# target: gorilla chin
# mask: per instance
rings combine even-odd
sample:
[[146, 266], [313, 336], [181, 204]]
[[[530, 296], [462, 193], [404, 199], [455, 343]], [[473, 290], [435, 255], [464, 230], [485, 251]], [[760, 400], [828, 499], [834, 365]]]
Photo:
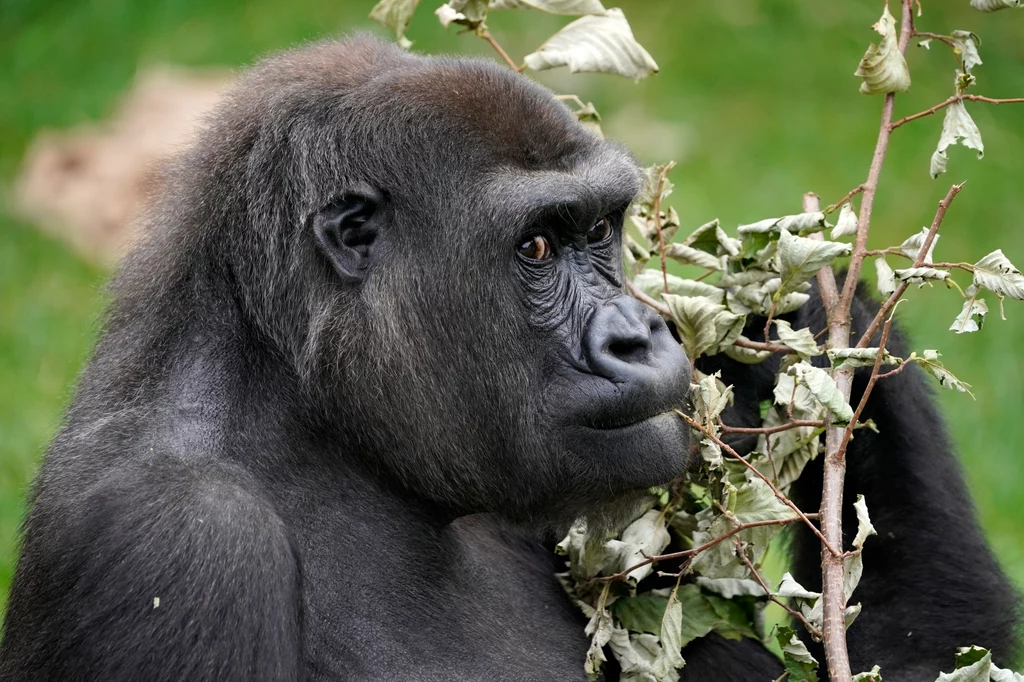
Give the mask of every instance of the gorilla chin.
[[612, 426], [581, 426], [571, 429], [569, 437], [573, 451], [589, 460], [597, 475], [602, 476], [605, 483], [616, 489], [629, 490], [664, 484], [685, 472], [690, 461], [690, 429], [674, 408], [634, 422]]

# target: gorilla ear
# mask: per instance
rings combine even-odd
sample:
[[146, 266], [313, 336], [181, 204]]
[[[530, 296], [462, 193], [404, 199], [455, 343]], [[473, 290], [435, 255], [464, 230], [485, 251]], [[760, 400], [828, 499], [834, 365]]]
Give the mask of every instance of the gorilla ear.
[[312, 223], [318, 246], [343, 280], [354, 283], [363, 281], [372, 255], [372, 246], [377, 236], [378, 227], [373, 218], [380, 205], [381, 197], [378, 191], [365, 187], [355, 190], [347, 191], [332, 201], [314, 215]]

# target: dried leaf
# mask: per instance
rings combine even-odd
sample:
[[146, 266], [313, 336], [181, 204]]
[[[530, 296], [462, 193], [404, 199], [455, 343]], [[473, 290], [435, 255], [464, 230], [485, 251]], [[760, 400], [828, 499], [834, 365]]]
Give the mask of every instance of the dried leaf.
[[971, 6], [976, 9], [983, 12], [992, 12], [1008, 8], [1017, 8], [1021, 7], [1021, 0], [971, 0]]
[[932, 281], [945, 281], [949, 279], [949, 272], [947, 271], [926, 267], [919, 267], [917, 268], [896, 269], [894, 273], [897, 279], [913, 284], [917, 284], [921, 286]]
[[955, 390], [959, 392], [965, 392], [972, 396], [969, 390], [970, 385], [961, 381], [946, 369], [938, 359], [941, 355], [938, 351], [929, 349], [922, 352], [921, 357], [915, 352], [906, 360], [917, 362], [930, 374], [937, 379], [942, 387], [951, 390]]
[[705, 251], [683, 244], [677, 243], [666, 246], [665, 255], [670, 258], [685, 265], [695, 265], [702, 268], [717, 271], [721, 271], [726, 268], [721, 258], [711, 255]]
[[838, 242], [820, 241], [791, 235], [788, 231], [783, 230], [779, 236], [777, 257], [781, 279], [780, 291], [785, 292], [796, 290], [823, 267], [830, 264], [838, 257], [848, 255], [852, 249], [851, 245]]
[[831, 233], [832, 240], [844, 236], [849, 236], [857, 233], [858, 219], [851, 202], [846, 202], [841, 209], [839, 217], [836, 224]]
[[788, 373], [792, 375], [798, 383], [806, 387], [822, 405], [828, 408], [837, 422], [848, 423], [853, 417], [853, 410], [841, 393], [829, 373], [806, 362], [802, 361], [789, 368]]
[[806, 360], [813, 356], [821, 355], [822, 351], [819, 348], [814, 336], [807, 327], [795, 331], [790, 324], [783, 320], [774, 320], [776, 327], [779, 341], [783, 344], [797, 352], [800, 357]]
[[413, 43], [404, 37], [407, 30], [419, 0], [381, 0], [373, 7], [368, 18], [383, 25], [395, 33], [399, 44], [404, 48], [408, 49]]
[[[827, 355], [835, 369], [849, 369], [863, 367], [873, 367], [879, 351], [878, 347], [862, 348], [828, 349]], [[893, 356], [886, 350], [883, 355], [882, 365], [898, 365], [903, 363], [902, 358]]]
[[958, 143], [977, 151], [979, 160], [984, 154], [984, 146], [979, 129], [965, 108], [963, 101], [957, 101], [946, 107], [942, 130], [936, 151], [932, 157], [930, 171], [933, 179], [946, 170], [946, 164], [947, 148]]
[[488, 9], [487, 0], [450, 0], [434, 11], [441, 24], [446, 28], [453, 22], [471, 29], [475, 29], [484, 22]]
[[971, 31], [955, 30], [951, 35], [956, 50], [966, 73], [970, 73], [973, 67], [983, 63], [980, 57], [977, 49], [981, 42], [979, 37]]
[[854, 547], [858, 549], [862, 548], [865, 541], [869, 535], [877, 535], [877, 531], [871, 523], [865, 499], [863, 495], [858, 495], [854, 506], [858, 522], [858, 527], [856, 535], [853, 541]]
[[1007, 296], [1019, 300], [1024, 300], [1024, 276], [1005, 256], [1000, 249], [987, 255], [974, 265], [974, 285], [990, 290], [1002, 296]]
[[911, 84], [910, 72], [904, 57], [898, 48], [898, 42], [895, 28], [896, 22], [886, 5], [880, 19], [871, 27], [883, 37], [878, 45], [870, 44], [854, 75], [863, 79], [860, 89], [863, 94], [883, 94], [908, 90]]
[[962, 309], [950, 327], [949, 330], [959, 334], [979, 331], [983, 325], [985, 317], [988, 312], [987, 304], [984, 299], [973, 297], [965, 301]]
[[[899, 247], [902, 252], [913, 261], [916, 262], [930, 230], [928, 227], [923, 227], [920, 232], [913, 235], [905, 240]], [[931, 244], [922, 261], [926, 264], [934, 262], [933, 252], [941, 235], [936, 234], [933, 239]]]
[[750, 224], [738, 226], [738, 231], [740, 235], [760, 233], [778, 233], [783, 230], [802, 235], [818, 232], [828, 226], [824, 212], [819, 211], [785, 216], [778, 218], [769, 218]]
[[640, 80], [658, 71], [658, 66], [651, 56], [634, 38], [628, 22], [621, 10], [613, 8], [600, 15], [588, 15], [574, 21], [550, 38], [535, 52], [525, 57], [525, 65], [534, 70], [543, 70], [567, 65], [571, 72], [601, 72], [622, 75], [636, 80]]

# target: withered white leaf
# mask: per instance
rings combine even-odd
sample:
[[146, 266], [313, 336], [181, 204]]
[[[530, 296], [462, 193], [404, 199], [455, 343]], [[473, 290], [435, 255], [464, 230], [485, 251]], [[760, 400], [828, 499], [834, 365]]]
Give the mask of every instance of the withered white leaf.
[[635, 39], [624, 15], [620, 9], [612, 8], [601, 14], [583, 16], [569, 24], [542, 44], [539, 49], [525, 57], [525, 65], [534, 70], [543, 70], [567, 65], [571, 72], [598, 72], [618, 74], [638, 81], [658, 71], [658, 66], [652, 57]]
[[895, 28], [896, 22], [886, 5], [880, 18], [872, 27], [882, 38], [878, 45], [870, 44], [854, 75], [863, 79], [860, 89], [863, 94], [882, 94], [907, 91], [912, 83], [908, 66], [903, 55], [899, 50]]

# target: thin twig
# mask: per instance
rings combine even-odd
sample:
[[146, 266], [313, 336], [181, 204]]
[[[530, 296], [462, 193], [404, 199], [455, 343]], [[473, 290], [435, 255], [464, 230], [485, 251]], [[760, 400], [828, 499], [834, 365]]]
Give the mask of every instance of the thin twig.
[[483, 25], [476, 30], [477, 35], [487, 41], [492, 47], [512, 69], [518, 72], [522, 72], [522, 67], [516, 64], [496, 40]]
[[936, 40], [944, 43], [955, 50], [956, 46], [951, 37], [934, 33], [917, 31], [915, 30], [912, 37], [919, 37]]
[[[780, 519], [774, 519], [741, 523], [719, 536], [701, 545], [685, 550], [659, 555], [650, 556], [625, 569], [613, 575], [593, 578], [594, 582], [613, 582], [625, 579], [628, 574], [637, 569], [654, 563], [693, 556], [698, 554], [730, 538], [743, 531], [751, 528], [776, 525], [783, 526], [802, 521], [801, 517], [791, 517]], [[806, 518], [818, 518], [815, 513]]]
[[865, 190], [865, 185], [861, 184], [851, 190], [839, 201], [826, 207], [824, 213], [829, 214], [840, 208], [848, 201]]
[[[940, 201], [932, 223], [912, 267], [921, 267], [939, 229], [946, 213], [953, 199], [960, 191], [964, 183], [952, 185], [944, 198]], [[909, 286], [909, 282], [902, 282], [881, 306], [875, 317], [858, 342], [855, 348], [863, 348], [868, 347], [881, 322], [900, 299]]]
[[734, 540], [737, 555], [751, 573], [756, 582], [762, 587], [771, 601], [779, 605], [791, 615], [795, 619], [802, 623], [811, 636], [820, 641], [822, 637], [821, 632], [816, 628], [811, 625], [801, 613], [779, 599], [774, 595], [764, 579], [743, 550], [739, 540]]
[[720, 427], [723, 433], [730, 434], [746, 434], [769, 435], [793, 429], [802, 427], [825, 428], [828, 424], [824, 421], [806, 420], [793, 420], [784, 424], [773, 427], [750, 428], [746, 427], [735, 427], [722, 424]]
[[627, 279], [625, 285], [630, 294], [639, 300], [666, 317], [670, 317], [671, 314], [667, 306], [657, 301], [649, 296], [641, 290], [631, 281]]
[[969, 94], [961, 94], [952, 96], [946, 100], [928, 109], [918, 113], [910, 115], [889, 124], [888, 128], [890, 132], [916, 119], [931, 115], [941, 110], [958, 101], [965, 100], [995, 104], [1009, 104], [1024, 103], [1024, 98], [1011, 98], [997, 99], [984, 96]]
[[889, 337], [893, 318], [889, 317], [884, 323], [876, 357], [869, 379], [856, 409], [844, 432], [840, 447], [845, 452], [848, 446], [850, 439], [862, 413], [866, 406], [870, 395], [879, 377], [879, 373], [885, 354], [885, 347]]
[[732, 345], [744, 348], [761, 351], [767, 351], [772, 353], [789, 354], [797, 353], [796, 351], [789, 347], [781, 344], [767, 343], [753, 341], [746, 339], [737, 339]]
[[665, 293], [669, 293], [669, 286], [667, 276], [667, 268], [664, 237], [662, 230], [661, 208], [662, 194], [667, 175], [674, 165], [674, 162], [669, 162], [664, 167], [659, 175], [655, 193], [653, 207], [655, 224], [655, 228], [658, 236], [661, 266], [663, 276], [664, 288]]

